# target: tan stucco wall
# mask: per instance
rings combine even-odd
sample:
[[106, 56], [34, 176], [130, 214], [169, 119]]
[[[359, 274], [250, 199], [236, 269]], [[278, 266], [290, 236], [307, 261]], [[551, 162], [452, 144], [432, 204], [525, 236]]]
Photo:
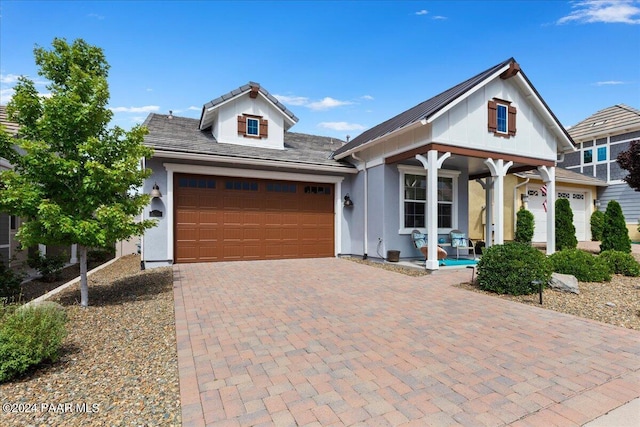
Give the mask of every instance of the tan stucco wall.
[[634, 242], [640, 242], [640, 231], [638, 231], [638, 224], [633, 224], [627, 223], [627, 227], [629, 231], [629, 235], [631, 240]]
[[[515, 222], [515, 212], [522, 206], [521, 197], [527, 187], [532, 186], [537, 188], [542, 184], [542, 180], [530, 180], [528, 185], [523, 185], [519, 187], [516, 195], [517, 204], [514, 212], [514, 187], [526, 181], [525, 179], [512, 175], [506, 175], [504, 185], [505, 189], [504, 196], [504, 237], [505, 241], [513, 240], [515, 232], [514, 224]], [[469, 235], [471, 239], [484, 241], [485, 192], [481, 185], [472, 180], [469, 184]], [[570, 183], [556, 182], [556, 188], [560, 187], [567, 188], [574, 188], [591, 193], [591, 200], [597, 197], [596, 187]], [[640, 234], [636, 229], [637, 239], [635, 240], [640, 240]]]

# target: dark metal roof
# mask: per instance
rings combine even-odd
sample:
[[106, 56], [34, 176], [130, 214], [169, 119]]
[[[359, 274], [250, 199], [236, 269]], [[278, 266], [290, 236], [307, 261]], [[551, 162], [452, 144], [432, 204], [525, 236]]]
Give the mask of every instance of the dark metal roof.
[[351, 164], [331, 159], [330, 155], [335, 149], [343, 144], [341, 140], [334, 138], [290, 132], [284, 132], [284, 150], [245, 146], [235, 144], [219, 143], [209, 130], [200, 131], [198, 127], [200, 121], [197, 119], [151, 113], [144, 122], [149, 131], [144, 140], [144, 144], [158, 150], [176, 152], [228, 157], [237, 159], [238, 163], [242, 163], [242, 159], [271, 161], [282, 162], [282, 167], [293, 166], [304, 166], [311, 170], [315, 166], [333, 166], [337, 171], [355, 168]]
[[[427, 119], [435, 114], [504, 67], [512, 63], [516, 60], [512, 57], [445, 91], [397, 115], [386, 121], [367, 130], [336, 151], [335, 156], [365, 144], [373, 140], [398, 130], [423, 119]], [[522, 76], [535, 93], [569, 141], [573, 144], [570, 136], [564, 128], [526, 76], [522, 70], [519, 70]]]
[[336, 151], [336, 155], [354, 148], [380, 137], [402, 128], [408, 125], [429, 117], [436, 113], [453, 101], [499, 70], [515, 60], [510, 58], [463, 82], [419, 104], [397, 115], [386, 121], [367, 130]]

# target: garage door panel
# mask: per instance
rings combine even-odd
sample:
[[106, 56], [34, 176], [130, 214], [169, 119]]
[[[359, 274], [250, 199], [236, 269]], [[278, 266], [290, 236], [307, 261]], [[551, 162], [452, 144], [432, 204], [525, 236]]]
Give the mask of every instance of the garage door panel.
[[[175, 246], [176, 262], [185, 262], [312, 257], [334, 255], [334, 242], [333, 185], [323, 184], [311, 184], [243, 178], [203, 177], [197, 175], [177, 174], [176, 182], [181, 182], [187, 186], [176, 185], [174, 189], [175, 201]], [[198, 188], [200, 180], [207, 185]], [[195, 188], [189, 185], [193, 181]]]
[[[589, 225], [588, 216], [590, 215], [587, 204], [587, 193], [578, 191], [559, 189], [556, 195], [557, 199], [562, 198], [569, 200], [570, 206], [573, 213], [573, 221], [576, 232], [576, 237], [578, 241], [584, 241], [588, 239], [588, 231]], [[535, 242], [546, 242], [547, 238], [547, 214], [544, 209], [543, 203], [546, 199], [539, 188], [533, 188], [528, 191], [529, 199], [528, 208], [534, 216], [534, 235], [532, 240]], [[549, 206], [547, 208], [554, 208]]]

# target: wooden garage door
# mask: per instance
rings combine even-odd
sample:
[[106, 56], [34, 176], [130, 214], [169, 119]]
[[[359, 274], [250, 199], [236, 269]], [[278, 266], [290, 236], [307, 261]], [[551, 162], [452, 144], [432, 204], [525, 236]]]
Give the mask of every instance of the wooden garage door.
[[195, 262], [325, 257], [334, 256], [334, 184], [325, 184], [195, 175], [177, 174], [174, 178], [175, 230], [175, 263]]

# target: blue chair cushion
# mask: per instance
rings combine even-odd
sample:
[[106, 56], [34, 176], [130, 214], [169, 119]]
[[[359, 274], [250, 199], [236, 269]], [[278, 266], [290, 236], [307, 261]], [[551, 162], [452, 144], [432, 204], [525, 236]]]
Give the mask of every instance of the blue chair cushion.
[[465, 234], [463, 233], [451, 233], [451, 243], [452, 247], [467, 247], [467, 239]]

